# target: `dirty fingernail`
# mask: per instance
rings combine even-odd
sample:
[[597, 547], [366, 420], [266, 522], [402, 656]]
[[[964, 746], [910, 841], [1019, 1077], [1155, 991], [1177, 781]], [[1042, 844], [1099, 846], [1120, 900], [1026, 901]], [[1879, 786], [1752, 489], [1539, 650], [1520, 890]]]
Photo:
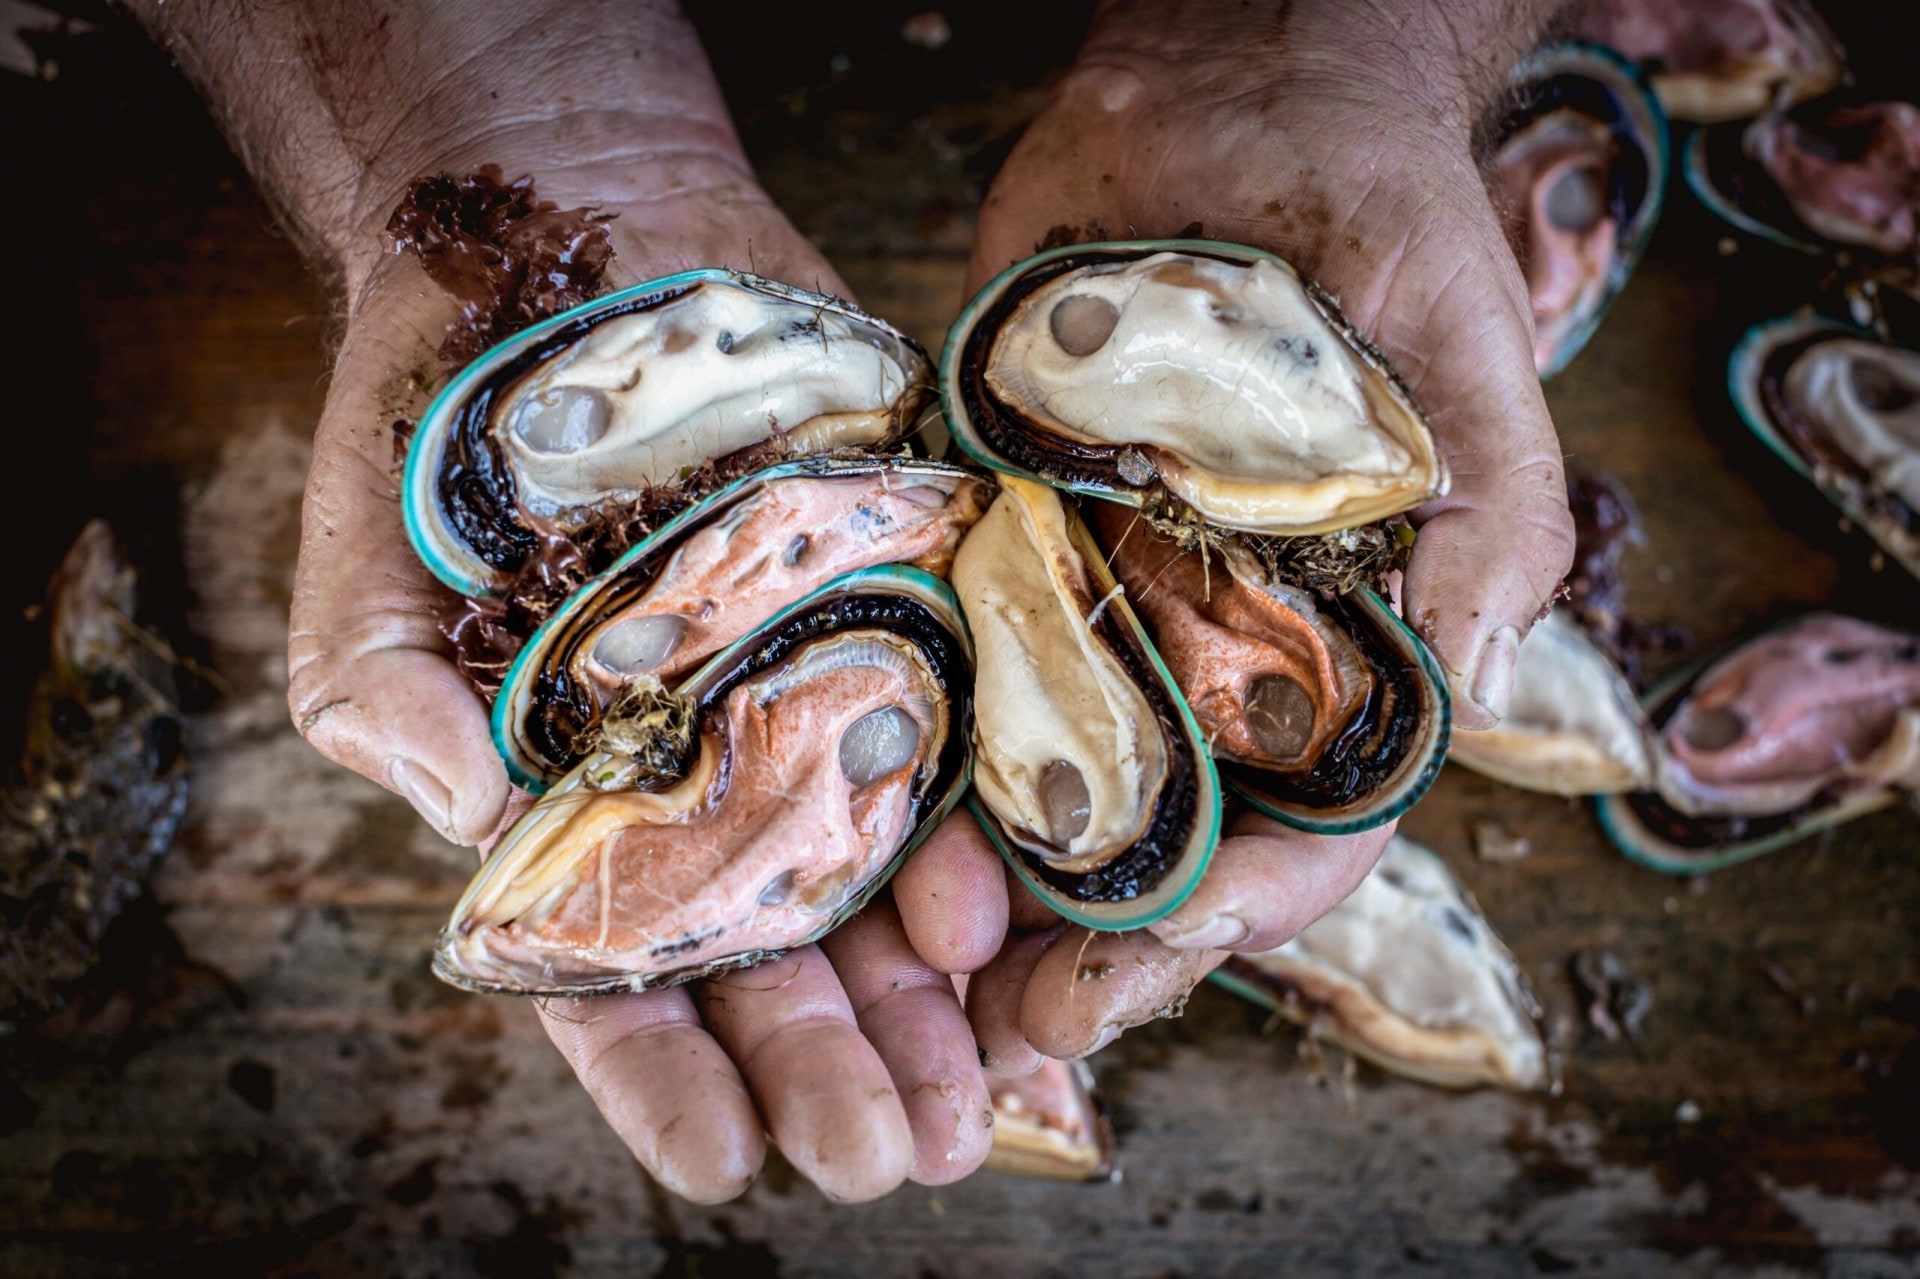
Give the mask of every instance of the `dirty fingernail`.
[[1495, 631], [1484, 644], [1472, 671], [1467, 691], [1472, 701], [1496, 719], [1503, 719], [1508, 711], [1520, 637], [1517, 628], [1508, 626]]
[[451, 795], [447, 786], [424, 767], [410, 760], [399, 759], [390, 766], [389, 775], [394, 787], [442, 837], [451, 838]]
[[1182, 949], [1230, 949], [1246, 940], [1251, 935], [1247, 923], [1231, 913], [1221, 913], [1211, 916], [1198, 926], [1183, 931], [1163, 932], [1159, 934], [1161, 940], [1169, 946]]

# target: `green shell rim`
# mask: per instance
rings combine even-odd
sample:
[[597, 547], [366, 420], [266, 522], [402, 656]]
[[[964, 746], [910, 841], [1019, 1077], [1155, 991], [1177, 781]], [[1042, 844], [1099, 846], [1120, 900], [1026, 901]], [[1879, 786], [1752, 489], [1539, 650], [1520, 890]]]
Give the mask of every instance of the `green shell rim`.
[[1509, 79], [1510, 83], [1565, 74], [1580, 75], [1603, 82], [1629, 105], [1626, 113], [1642, 136], [1636, 138], [1648, 160], [1648, 188], [1600, 303], [1561, 343], [1551, 361], [1537, 374], [1543, 383], [1560, 373], [1588, 344], [1637, 269], [1663, 214], [1672, 164], [1668, 116], [1640, 67], [1612, 48], [1589, 41], [1564, 41], [1535, 51], [1518, 64]]
[[[664, 540], [675, 537], [715, 507], [734, 498], [751, 486], [797, 476], [834, 474], [839, 469], [854, 470], [854, 465], [839, 459], [813, 457], [777, 463], [746, 474], [679, 512], [620, 556], [602, 572], [581, 585], [523, 644], [504, 676], [490, 714], [490, 734], [514, 784], [538, 796], [558, 780], [530, 763], [511, 733], [516, 715], [514, 691], [534, 676], [527, 668], [540, 660], [550, 635], [568, 623], [605, 585]], [[873, 469], [887, 469], [890, 463], [929, 465], [943, 470], [951, 465], [919, 457], [880, 455], [872, 460]], [[846, 578], [850, 573], [821, 586], [821, 591]], [[780, 614], [806, 602], [810, 594]], [[770, 619], [753, 630], [757, 631], [778, 619]]]
[[1895, 562], [1920, 579], [1920, 556], [1898, 550], [1882, 535], [1879, 521], [1869, 516], [1843, 493], [1822, 483], [1797, 449], [1776, 428], [1758, 391], [1759, 376], [1771, 351], [1781, 345], [1827, 333], [1866, 340], [1882, 346], [1890, 345], [1871, 330], [1805, 308], [1752, 325], [1742, 336], [1728, 359], [1727, 386], [1734, 408], [1748, 430], [1778, 458], [1813, 487], [1854, 526], [1862, 530]]
[[[1786, 828], [1755, 839], [1733, 842], [1713, 852], [1690, 852], [1665, 843], [1641, 824], [1628, 803], [1630, 793], [1591, 797], [1595, 814], [1609, 840], [1629, 859], [1656, 872], [1675, 875], [1698, 875], [1714, 872], [1781, 849], [1897, 802], [1900, 794], [1888, 787], [1838, 802]], [[1658, 679], [1641, 698], [1650, 726], [1655, 725], [1655, 714], [1711, 665], [1754, 641], [1823, 613], [1803, 613], [1722, 646]]]
[[[451, 934], [444, 928], [434, 946], [432, 967], [436, 976], [451, 985], [478, 993], [541, 997], [588, 997], [665, 988], [770, 961], [821, 939], [856, 915], [885, 886], [909, 856], [936, 830], [971, 789], [973, 754], [970, 740], [963, 742], [962, 764], [934, 806], [870, 883], [806, 937], [783, 949], [757, 951], [651, 977], [617, 976], [586, 986], [540, 990], [520, 989], [470, 978], [445, 961], [444, 951]], [[911, 593], [922, 593], [944, 606], [967, 661], [972, 662], [973, 642], [962, 611], [950, 587], [934, 575], [907, 565], [879, 565], [845, 574], [802, 599], [713, 656], [679, 685], [681, 690], [693, 688], [723, 668], [762, 633], [795, 612], [832, 593], [844, 593], [869, 579], [885, 579]], [[476, 881], [508, 843], [505, 837], [469, 883]], [[953, 731], [970, 734], [971, 723], [955, 722]], [[513, 829], [530, 820], [537, 804], [516, 822]], [[585, 766], [582, 760], [568, 775]]]
[[1362, 611], [1389, 625], [1390, 637], [1399, 639], [1414, 656], [1419, 678], [1434, 692], [1438, 721], [1425, 759], [1403, 765], [1401, 776], [1406, 778], [1397, 796], [1376, 808], [1362, 807], [1345, 817], [1331, 818], [1316, 816], [1313, 810], [1300, 805], [1280, 803], [1242, 782], [1238, 773], [1222, 775], [1226, 786], [1260, 813], [1293, 829], [1320, 835], [1345, 835], [1367, 831], [1398, 819], [1425, 795], [1445, 765], [1452, 735], [1451, 692], [1435, 655], [1415, 631], [1374, 592], [1362, 591], [1348, 598], [1359, 599]]
[[[434, 524], [437, 470], [447, 425], [457, 404], [494, 369], [560, 327], [600, 310], [619, 307], [648, 296], [668, 293], [704, 283], [718, 282], [783, 299], [833, 310], [883, 329], [919, 352], [919, 344], [896, 327], [844, 300], [727, 267], [704, 267], [662, 276], [577, 305], [515, 334], [487, 350], [462, 369], [435, 395], [420, 419], [406, 457], [401, 486], [403, 520], [409, 540], [419, 558], [437, 579], [463, 597], [482, 598], [497, 594], [502, 583], [497, 571], [472, 555], [461, 563], [443, 553], [428, 528]], [[441, 527], [441, 539], [447, 547], [460, 547], [460, 538]]]

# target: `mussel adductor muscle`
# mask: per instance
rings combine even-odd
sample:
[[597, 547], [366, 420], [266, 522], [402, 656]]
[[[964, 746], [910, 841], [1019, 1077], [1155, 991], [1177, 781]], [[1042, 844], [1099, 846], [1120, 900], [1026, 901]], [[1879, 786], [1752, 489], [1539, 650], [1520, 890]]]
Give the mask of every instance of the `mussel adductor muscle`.
[[[1642, 699], [1660, 757], [1657, 787], [1597, 798], [1595, 810], [1611, 841], [1634, 861], [1671, 874], [1701, 874], [1746, 861], [1902, 801], [1920, 786], [1920, 637], [1834, 615], [1816, 614], [1799, 618], [1687, 666], [1654, 685]], [[1860, 763], [1837, 746], [1829, 753], [1839, 761], [1826, 777], [1813, 777], [1780, 804], [1741, 804], [1713, 791], [1682, 794], [1689, 784], [1668, 740], [1704, 682], [1763, 648], [1836, 626], [1859, 632], [1860, 637], [1811, 661], [1791, 682], [1811, 694], [1822, 674], [1818, 667], [1875, 657], [1868, 650], [1876, 645], [1887, 650], [1877, 656], [1908, 672], [1909, 697], [1894, 714], [1887, 738], [1867, 758], [1893, 760], [1888, 777], [1861, 776], [1852, 770]], [[1745, 733], [1753, 730], [1729, 716], [1726, 730]], [[1767, 783], [1770, 789], [1789, 790], [1787, 783]]]
[[983, 512], [993, 484], [979, 473], [943, 462], [893, 457], [803, 459], [758, 470], [682, 512], [581, 589], [531, 637], [508, 672], [492, 714], [494, 739], [517, 784], [537, 791], [568, 770], [591, 744], [603, 709], [627, 679], [652, 673], [671, 686], [719, 649], [843, 573], [887, 563], [910, 563], [943, 576], [961, 535]]
[[458, 374], [428, 407], [410, 447], [402, 495], [407, 527], [416, 549], [435, 575], [462, 595], [499, 593], [549, 534], [571, 536], [708, 464], [884, 446], [904, 436], [932, 394], [931, 364], [914, 341], [845, 301], [734, 271], [712, 267], [642, 284], [573, 309], [500, 344]]
[[[1894, 560], [1920, 578], [1920, 506], [1885, 477], [1895, 474], [1909, 489], [1920, 470], [1920, 353], [1884, 342], [1865, 330], [1803, 311], [1754, 325], [1736, 347], [1728, 366], [1728, 389], [1736, 409], [1748, 428], [1780, 459], [1815, 486], [1848, 520], [1865, 529]], [[1825, 397], [1823, 411], [1853, 413], [1880, 419], [1873, 459], [1863, 459], [1820, 418], [1820, 410], [1803, 400], [1807, 383], [1796, 371], [1811, 369], [1808, 360], [1843, 354], [1849, 366], [1843, 379], [1837, 369], [1820, 372], [1835, 394]], [[1855, 365], [1875, 364], [1871, 386], [1863, 386]]]
[[1783, 101], [1795, 103], [1827, 93], [1846, 80], [1845, 53], [1826, 24], [1806, 0], [1690, 0], [1680, 5], [1661, 0], [1611, 0], [1582, 6], [1575, 20], [1579, 33], [1617, 50], [1645, 68], [1664, 110], [1676, 120], [1709, 124], [1755, 116]]
[[[674, 691], [694, 744], [679, 775], [627, 786], [622, 755], [599, 751], [581, 761], [507, 833], [465, 892], [435, 950], [434, 972], [452, 985], [493, 993], [574, 996], [651, 989], [761, 962], [817, 940], [857, 912], [956, 803], [969, 782], [972, 648], [956, 600], [943, 582], [919, 569], [890, 565], [845, 575], [718, 654]], [[797, 722], [776, 733], [772, 716], [783, 698], [806, 697], [819, 679]], [[793, 789], [769, 765], [783, 766], [816, 787]], [[734, 818], [726, 808], [739, 794], [754, 808]], [[823, 738], [815, 731], [823, 718], [841, 733]], [[847, 813], [823, 807], [845, 799]]]
[[1120, 930], [1145, 926], [1177, 907], [1195, 889], [1218, 841], [1221, 803], [1218, 777], [1199, 728], [1084, 525], [1053, 489], [1009, 477], [988, 513], [963, 542], [952, 576], [978, 650], [975, 794], [969, 803], [984, 830], [1022, 882], [1064, 916], [1093, 929]]
[[1522, 60], [1508, 77], [1511, 106], [1494, 135], [1495, 162], [1521, 243], [1520, 256], [1533, 298], [1536, 327], [1536, 364], [1543, 380], [1560, 371], [1588, 342], [1645, 251], [1663, 205], [1670, 156], [1666, 120], [1659, 103], [1635, 67], [1610, 49], [1580, 41], [1543, 47]]
[[1228, 788], [1266, 815], [1286, 825], [1318, 834], [1342, 834], [1368, 830], [1399, 818], [1428, 790], [1445, 762], [1451, 730], [1451, 703], [1447, 683], [1432, 652], [1379, 595], [1361, 590], [1318, 605], [1350, 638], [1375, 678], [1363, 704], [1312, 765], [1301, 771], [1287, 772], [1222, 761], [1219, 772]]
[[1273, 254], [1239, 245], [1193, 239], [1094, 243], [1049, 250], [1007, 269], [971, 300], [949, 332], [941, 369], [941, 396], [949, 427], [962, 449], [986, 466], [1082, 494], [1142, 505], [1169, 494], [1217, 526], [1266, 533], [1312, 533], [1352, 527], [1402, 512], [1445, 490], [1447, 476], [1424, 417], [1381, 356], [1346, 320], [1330, 297]]

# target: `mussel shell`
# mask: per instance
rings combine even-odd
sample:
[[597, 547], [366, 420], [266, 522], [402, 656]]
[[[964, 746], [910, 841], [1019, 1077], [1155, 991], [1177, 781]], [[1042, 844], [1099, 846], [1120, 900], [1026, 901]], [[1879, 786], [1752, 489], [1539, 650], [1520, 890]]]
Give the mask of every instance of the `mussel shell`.
[[1603, 123], [1620, 143], [1619, 159], [1609, 175], [1607, 203], [1619, 229], [1619, 245], [1610, 278], [1596, 304], [1563, 337], [1550, 361], [1538, 371], [1543, 381], [1557, 374], [1587, 344], [1642, 257], [1663, 209], [1670, 159], [1667, 119], [1659, 101], [1636, 66], [1615, 51], [1590, 42], [1572, 41], [1541, 48], [1521, 60], [1508, 77], [1509, 93], [1516, 103], [1500, 124], [1495, 148], [1533, 121], [1555, 110], [1570, 109]]
[[[1700, 875], [1755, 858], [1900, 801], [1903, 793], [1891, 787], [1864, 787], [1827, 794], [1796, 810], [1771, 816], [1693, 816], [1678, 811], [1654, 789], [1596, 797], [1595, 812], [1608, 837], [1629, 858], [1652, 869], [1672, 874]], [[1641, 702], [1656, 736], [1689, 695], [1698, 677], [1753, 639], [1749, 637], [1716, 651], [1658, 681], [1644, 695]]]
[[[1124, 450], [1117, 456], [1062, 440], [1057, 444], [1023, 439], [1008, 429], [1011, 412], [998, 404], [985, 384], [986, 356], [1000, 324], [1025, 296], [1063, 273], [1099, 261], [1127, 262], [1165, 252], [1183, 253], [1242, 266], [1260, 262], [1274, 263], [1301, 286], [1323, 322], [1347, 344], [1371, 373], [1378, 375], [1396, 410], [1416, 422], [1423, 437], [1430, 435], [1422, 413], [1381, 353], [1348, 322], [1333, 299], [1283, 258], [1255, 247], [1216, 241], [1172, 239], [1088, 243], [1049, 249], [1005, 269], [971, 299], [950, 328], [941, 358], [939, 381], [942, 408], [951, 437], [970, 458], [991, 469], [1043, 483], [1068, 492], [1141, 506], [1165, 491], [1157, 475], [1129, 479]], [[1425, 497], [1446, 490], [1446, 469], [1429, 437], [1410, 447], [1416, 467], [1431, 474]], [[1248, 527], [1254, 532], [1315, 532], [1348, 525], [1332, 523], [1299, 528]], [[1349, 523], [1365, 523], [1416, 506], [1416, 499]], [[1214, 522], [1239, 527], [1214, 515]]]
[[511, 507], [514, 478], [488, 429], [492, 400], [522, 375], [581, 340], [600, 323], [663, 306], [703, 286], [739, 289], [778, 302], [834, 313], [869, 329], [910, 363], [909, 398], [921, 394], [919, 376], [931, 373], [925, 353], [913, 339], [843, 300], [725, 268], [702, 268], [646, 282], [571, 309], [498, 344], [463, 370], [436, 396], [422, 418], [409, 449], [402, 487], [402, 504], [408, 535], [417, 553], [433, 574], [457, 593], [474, 598], [501, 592], [512, 579], [514, 569], [531, 549], [535, 535]]
[[1115, 1139], [1107, 1109], [1086, 1061], [1047, 1058], [1033, 1075], [1018, 1078], [989, 1080], [993, 1120], [993, 1143], [984, 1167], [1004, 1174], [1079, 1182], [1103, 1182], [1118, 1179], [1114, 1155]]
[[1743, 147], [1744, 134], [1751, 122], [1743, 120], [1723, 124], [1699, 126], [1690, 131], [1682, 144], [1680, 168], [1688, 187], [1710, 212], [1738, 231], [1796, 252], [1815, 256], [1844, 250], [1825, 241], [1800, 220], [1770, 177], [1750, 160]]
[[621, 556], [608, 569], [582, 587], [531, 636], [505, 675], [492, 715], [492, 736], [515, 784], [538, 794], [577, 762], [557, 732], [538, 713], [550, 701], [577, 702], [567, 664], [598, 617], [645, 592], [689, 537], [711, 526], [767, 487], [792, 478], [838, 479], [884, 473], [955, 481], [979, 474], [949, 463], [902, 456], [855, 459], [816, 458], [778, 464], [749, 474], [691, 506]]
[[940, 754], [915, 786], [912, 831], [890, 861], [815, 930], [779, 949], [755, 949], [687, 968], [609, 976], [601, 981], [573, 984], [507, 983], [476, 975], [461, 961], [461, 920], [470, 903], [520, 842], [564, 810], [562, 803], [601, 762], [591, 757], [577, 765], [503, 836], [462, 897], [435, 948], [433, 970], [444, 982], [479, 993], [582, 996], [660, 988], [763, 962], [820, 939], [858, 912], [955, 806], [970, 783], [972, 727], [972, 643], [957, 601], [945, 583], [922, 570], [891, 564], [847, 574], [774, 617], [767, 624], [718, 653], [675, 690], [693, 701], [701, 717], [740, 683], [773, 666], [810, 641], [852, 628], [887, 630], [907, 638], [920, 649], [950, 698], [950, 728]]
[[1444, 765], [1451, 731], [1451, 701], [1446, 680], [1432, 651], [1383, 599], [1367, 590], [1321, 603], [1321, 609], [1338, 618], [1379, 677], [1372, 695], [1346, 731], [1329, 746], [1325, 757], [1306, 777], [1291, 778], [1249, 765], [1219, 761], [1220, 775], [1228, 788], [1264, 814], [1285, 825], [1315, 834], [1336, 835], [1365, 831], [1398, 819], [1426, 792]]
[[1123, 931], [1143, 927], [1171, 913], [1196, 890], [1219, 840], [1222, 813], [1220, 782], [1206, 739], [1139, 620], [1118, 588], [1103, 553], [1069, 503], [1066, 512], [1070, 539], [1087, 566], [1096, 599], [1106, 599], [1094, 629], [1153, 707], [1169, 740], [1169, 771], [1151, 828], [1143, 838], [1097, 873], [1082, 875], [1048, 866], [1039, 856], [1021, 847], [976, 792], [968, 796], [968, 807], [991, 842], [1024, 885], [1063, 917], [1096, 931]]
[[1920, 524], [1905, 527], [1892, 511], [1863, 505], [1862, 485], [1838, 483], [1831, 468], [1814, 464], [1780, 423], [1775, 403], [1778, 388], [1795, 359], [1818, 341], [1839, 337], [1881, 342], [1871, 332], [1803, 310], [1757, 324], [1746, 332], [1729, 358], [1727, 381], [1733, 405], [1747, 428], [1787, 465], [1812, 484], [1852, 523], [1866, 530], [1893, 559], [1920, 579]]

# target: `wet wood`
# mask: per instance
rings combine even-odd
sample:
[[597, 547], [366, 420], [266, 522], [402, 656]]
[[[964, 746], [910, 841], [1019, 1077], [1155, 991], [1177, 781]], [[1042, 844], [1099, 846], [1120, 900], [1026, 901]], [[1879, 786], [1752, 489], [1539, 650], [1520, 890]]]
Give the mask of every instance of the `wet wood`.
[[[1567, 1065], [1564, 1097], [1451, 1096], [1321, 1057], [1222, 992], [1198, 992], [1181, 1019], [1134, 1032], [1095, 1063], [1117, 1117], [1123, 1182], [1087, 1188], [991, 1176], [839, 1209], [777, 1166], [740, 1202], [706, 1210], [671, 1201], [635, 1169], [518, 1002], [461, 996], [426, 974], [427, 943], [467, 874], [466, 855], [424, 833], [397, 799], [320, 761], [292, 732], [283, 707], [285, 607], [301, 485], [325, 370], [326, 306], [190, 100], [137, 38], [119, 29], [68, 52], [52, 86], [7, 77], [10, 174], [41, 198], [10, 216], [52, 249], [18, 265], [16, 312], [37, 322], [6, 363], [36, 493], [72, 495], [35, 524], [13, 513], [23, 584], [87, 514], [107, 514], [152, 561], [183, 566], [172, 601], [231, 688], [193, 711], [194, 812], [122, 977], [138, 990], [96, 1011], [94, 1032], [0, 1039], [0, 1273], [136, 1274], [193, 1262], [219, 1273], [780, 1274], [1706, 1274], [1746, 1267], [1878, 1277], [1920, 1265], [1920, 961], [1916, 818], [1890, 811], [1809, 844], [1699, 881], [1675, 880], [1630, 865], [1606, 845], [1587, 810], [1450, 771], [1404, 826], [1463, 875], [1549, 1002]], [[1749, 250], [1720, 259], [1717, 232], [1679, 190], [1650, 261], [1551, 396], [1572, 464], [1621, 475], [1644, 507], [1649, 537], [1626, 564], [1635, 611], [1715, 644], [1783, 611], [1825, 602], [1888, 619], [1920, 617], [1914, 582], [1866, 567], [1871, 546], [1737, 428], [1718, 386], [1723, 355], [1737, 324], [1789, 306], [1806, 268]], [[845, 38], [795, 27], [724, 50], [719, 60], [751, 146], [776, 196], [833, 257], [864, 300], [935, 347], [958, 300], [972, 206], [1072, 39], [1071, 14], [1010, 53], [1006, 29], [955, 12], [960, 38], [939, 55], [901, 45], [895, 16]], [[1566, 973], [1571, 955], [1611, 949], [1654, 991], [1639, 1043], [1608, 1042], [1581, 1027]], [[1521, 861], [1482, 863], [1472, 852], [1473, 823], [1494, 822], [1532, 845]]]

